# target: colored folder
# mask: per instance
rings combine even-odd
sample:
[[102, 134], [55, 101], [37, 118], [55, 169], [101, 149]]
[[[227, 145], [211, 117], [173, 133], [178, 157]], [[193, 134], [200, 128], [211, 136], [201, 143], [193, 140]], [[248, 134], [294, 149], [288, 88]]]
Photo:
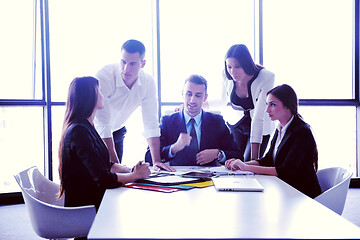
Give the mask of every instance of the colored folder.
[[128, 183], [130, 184], [125, 184], [124, 187], [140, 189], [147, 190], [162, 192], [170, 193], [173, 192], [179, 191], [182, 189], [168, 187], [160, 186], [156, 186], [144, 185], [133, 183]]

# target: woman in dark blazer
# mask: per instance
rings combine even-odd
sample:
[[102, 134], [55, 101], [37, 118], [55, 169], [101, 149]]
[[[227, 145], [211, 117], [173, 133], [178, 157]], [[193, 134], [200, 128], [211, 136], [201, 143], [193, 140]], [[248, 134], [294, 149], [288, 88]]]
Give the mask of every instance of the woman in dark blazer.
[[96, 110], [103, 108], [103, 97], [99, 89], [98, 79], [91, 77], [80, 77], [73, 80], [70, 85], [67, 99], [65, 117], [59, 149], [59, 171], [61, 182], [60, 196], [65, 195], [65, 206], [73, 206], [94, 205], [98, 209], [104, 193], [107, 188], [113, 188], [121, 186], [123, 184], [147, 177], [150, 173], [148, 165], [140, 162], [132, 170], [120, 164], [110, 162], [108, 149], [94, 127], [93, 121]]
[[316, 174], [318, 163], [317, 146], [309, 125], [303, 121], [301, 117], [298, 113], [298, 101], [295, 91], [289, 86], [285, 84], [274, 88], [267, 93], [267, 107], [266, 111], [271, 119], [279, 121], [279, 125], [273, 137], [269, 151], [263, 158], [244, 163], [237, 159], [228, 160], [225, 165], [228, 169], [235, 170], [241, 170], [250, 171], [257, 174], [265, 174], [278, 176], [281, 179], [313, 199], [321, 193], [321, 189]]

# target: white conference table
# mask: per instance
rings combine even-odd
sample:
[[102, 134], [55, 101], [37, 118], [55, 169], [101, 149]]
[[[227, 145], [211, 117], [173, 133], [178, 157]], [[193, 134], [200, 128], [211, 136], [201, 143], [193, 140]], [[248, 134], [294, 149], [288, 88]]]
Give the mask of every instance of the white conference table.
[[273, 176], [255, 175], [254, 177], [264, 186], [264, 192], [217, 192], [213, 186], [170, 193], [166, 193], [127, 188], [108, 189], [105, 194], [87, 239], [236, 239], [360, 239], [360, 228], [317, 202], [298, 191], [278, 178]]

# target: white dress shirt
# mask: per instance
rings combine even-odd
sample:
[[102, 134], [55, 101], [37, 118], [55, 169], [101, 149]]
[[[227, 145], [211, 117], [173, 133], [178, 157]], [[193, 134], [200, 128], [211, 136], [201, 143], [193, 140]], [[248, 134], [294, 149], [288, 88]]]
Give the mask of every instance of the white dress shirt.
[[293, 115], [292, 117], [287, 124], [283, 127], [281, 127], [280, 122], [278, 126], [277, 125], [278, 135], [276, 140], [274, 149], [273, 154], [273, 158], [275, 162], [276, 153], [277, 155], [278, 148], [281, 142], [282, 141], [287, 129], [291, 123], [294, 117]]
[[144, 129], [143, 134], [145, 138], [158, 137], [160, 136], [160, 132], [158, 116], [158, 110], [157, 91], [153, 78], [142, 70], [139, 73], [138, 78], [130, 90], [122, 80], [120, 63], [107, 65], [96, 74], [96, 76], [100, 84], [100, 90], [104, 97], [104, 108], [97, 110], [95, 117], [95, 125], [97, 130], [102, 138], [107, 138], [112, 137], [113, 132], [123, 127], [126, 121], [135, 110], [137, 107], [141, 106]]

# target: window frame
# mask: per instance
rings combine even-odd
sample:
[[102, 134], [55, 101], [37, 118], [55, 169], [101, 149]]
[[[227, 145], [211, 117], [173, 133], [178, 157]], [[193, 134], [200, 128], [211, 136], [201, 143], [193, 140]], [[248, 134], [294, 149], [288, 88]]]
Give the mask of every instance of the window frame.
[[[48, 0], [34, 0], [34, 22], [40, 19], [41, 43], [41, 67], [42, 89], [42, 100], [22, 99], [0, 99], [0, 106], [39, 106], [43, 107], [44, 132], [44, 171], [46, 176], [51, 180], [53, 179], [52, 164], [53, 166], [52, 137], [52, 106], [63, 106], [66, 102], [52, 102], [51, 95], [51, 78], [50, 71], [51, 67], [50, 58], [50, 50], [49, 17]], [[357, 129], [360, 124], [360, 104], [359, 59], [359, 34], [360, 30], [359, 6], [360, 8], [359, 0], [353, 0], [353, 75], [352, 79], [353, 89], [353, 99], [300, 99], [299, 104], [305, 106], [352, 106], [356, 107], [356, 155], [357, 173], [353, 175], [359, 178], [360, 172], [360, 130]], [[173, 106], [178, 106], [182, 102], [162, 102], [161, 95], [162, 90], [161, 86], [160, 45], [161, 41], [160, 36], [160, 22], [159, 15], [160, 11], [159, 4], [160, 0], [153, 0], [153, 9], [151, 10], [154, 15], [153, 28], [153, 46], [154, 52], [153, 56], [154, 60], [153, 63], [154, 79], [157, 80], [158, 90], [158, 96], [159, 118], [161, 117], [161, 111], [162, 107]], [[255, 27], [254, 31], [255, 37], [255, 56], [261, 65], [263, 62], [263, 41], [262, 30], [263, 24], [262, 22], [263, 0], [254, 0], [255, 4], [254, 15]], [[40, 4], [40, 16], [36, 17], [38, 1]], [[34, 24], [34, 39], [36, 36], [36, 24]], [[32, 80], [35, 85], [35, 73], [33, 73]], [[32, 47], [36, 48], [35, 41]]]

